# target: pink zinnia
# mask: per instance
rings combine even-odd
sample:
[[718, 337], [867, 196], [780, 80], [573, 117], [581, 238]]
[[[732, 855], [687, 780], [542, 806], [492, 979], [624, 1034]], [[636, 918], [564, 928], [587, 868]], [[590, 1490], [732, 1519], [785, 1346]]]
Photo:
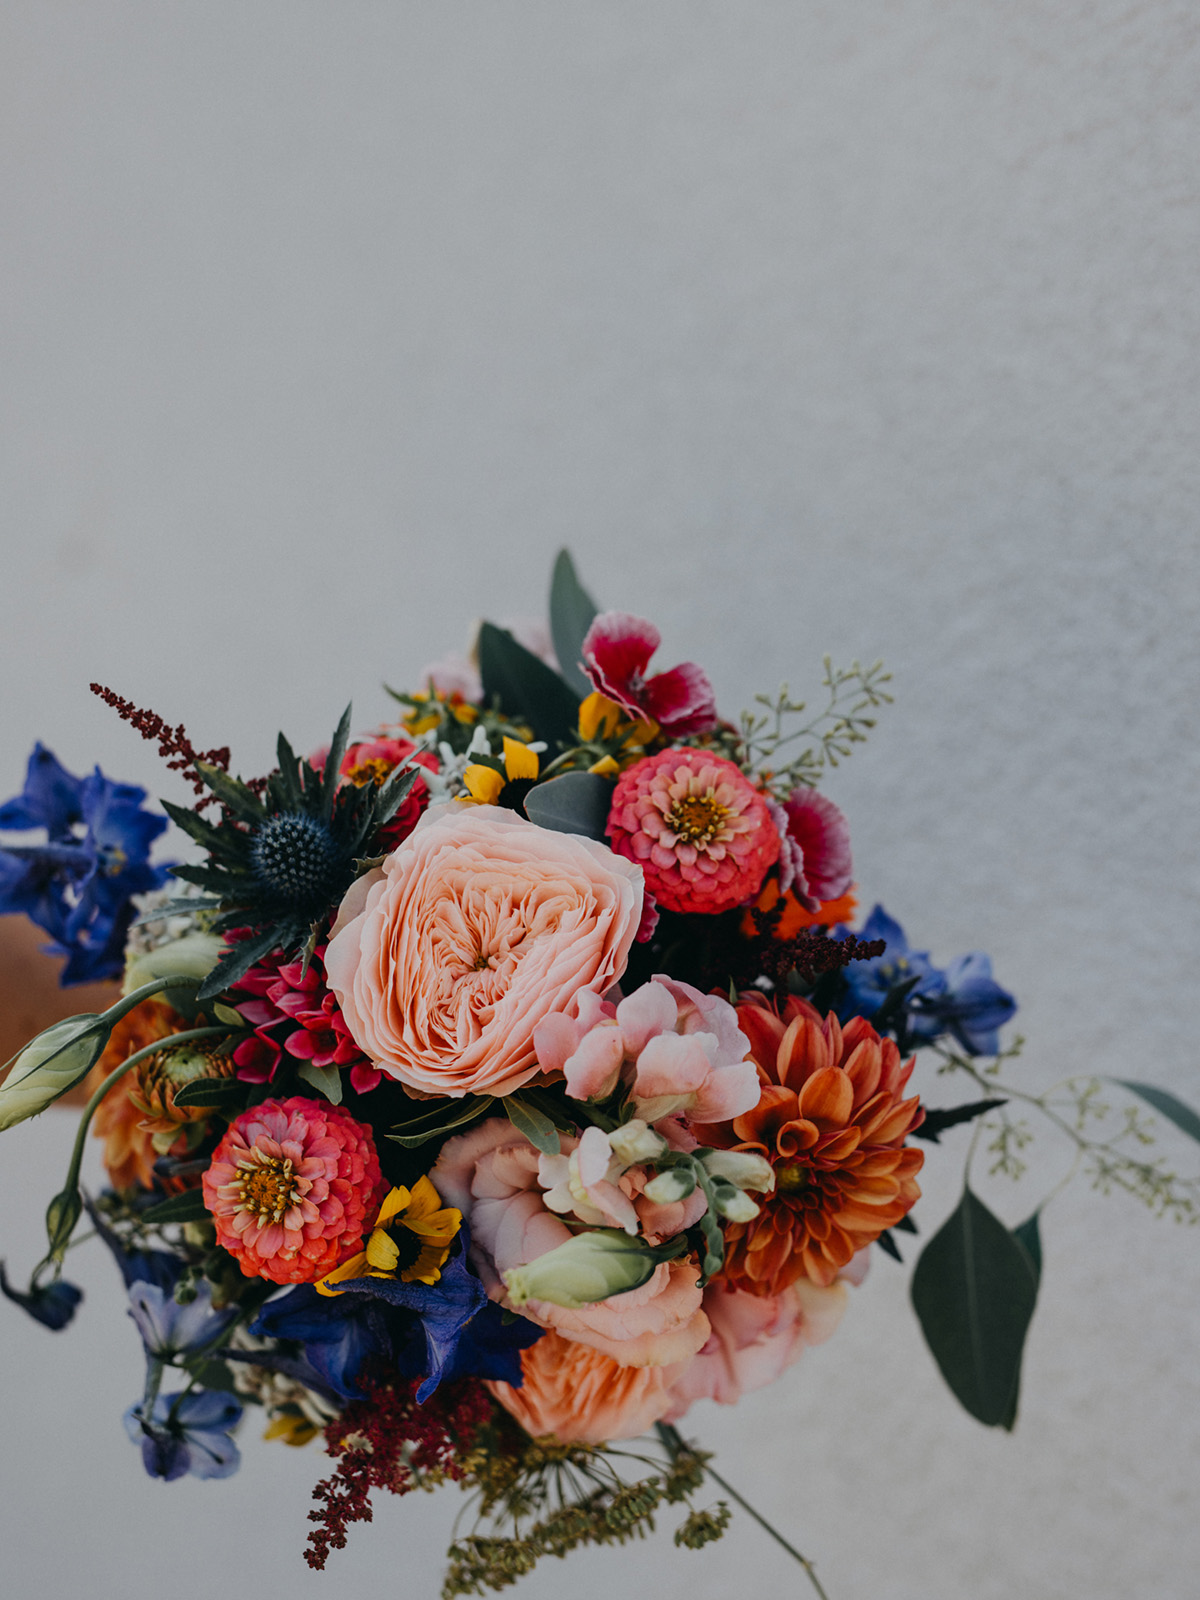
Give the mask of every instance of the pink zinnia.
[[764, 799], [733, 762], [696, 749], [668, 750], [637, 762], [623, 774], [616, 786], [607, 829], [613, 850], [642, 866], [647, 888], [658, 904], [671, 911], [716, 913], [731, 910], [755, 894], [780, 851], [780, 837]]
[[622, 708], [634, 720], [648, 719], [656, 723], [669, 738], [708, 731], [716, 725], [717, 719], [713, 689], [705, 673], [692, 662], [646, 678], [645, 673], [651, 657], [661, 642], [661, 635], [651, 622], [626, 613], [611, 611], [596, 616], [582, 645], [585, 672], [597, 691]]
[[378, 1208], [385, 1186], [370, 1129], [328, 1102], [294, 1097], [284, 1100], [268, 1100], [237, 1117], [221, 1141], [202, 1180], [204, 1203], [212, 1214], [219, 1243], [238, 1260], [244, 1275], [281, 1283], [312, 1282], [324, 1276], [359, 1249]]

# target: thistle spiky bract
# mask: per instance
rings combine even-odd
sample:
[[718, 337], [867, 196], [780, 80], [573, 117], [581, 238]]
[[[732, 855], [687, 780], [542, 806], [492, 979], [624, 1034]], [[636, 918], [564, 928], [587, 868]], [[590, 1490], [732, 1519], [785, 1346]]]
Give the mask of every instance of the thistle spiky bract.
[[197, 772], [225, 812], [215, 824], [186, 809], [165, 802], [167, 813], [210, 856], [207, 864], [176, 867], [175, 875], [210, 892], [221, 904], [212, 926], [220, 932], [242, 927], [250, 931], [218, 963], [199, 990], [198, 999], [224, 991], [272, 949], [282, 949], [287, 956], [310, 955], [320, 926], [356, 877], [369, 846], [396, 811], [416, 780], [416, 770], [401, 767], [378, 786], [339, 785], [340, 766], [348, 743], [351, 711], [346, 707], [321, 770], [296, 755], [282, 732], [277, 745], [278, 768], [266, 779], [261, 796], [242, 781], [207, 763], [196, 762]]

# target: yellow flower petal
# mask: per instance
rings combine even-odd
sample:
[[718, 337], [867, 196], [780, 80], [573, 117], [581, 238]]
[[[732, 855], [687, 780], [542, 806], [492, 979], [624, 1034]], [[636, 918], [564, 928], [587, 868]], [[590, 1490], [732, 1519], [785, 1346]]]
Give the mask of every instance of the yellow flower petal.
[[589, 772], [608, 778], [617, 778], [620, 774], [620, 768], [613, 756], [605, 756], [588, 768]]
[[365, 1252], [359, 1252], [321, 1279], [315, 1282], [314, 1286], [320, 1294], [329, 1296], [336, 1295], [338, 1291], [328, 1288], [327, 1285], [363, 1276], [367, 1265], [367, 1257]]
[[503, 753], [506, 773], [509, 780], [528, 779], [536, 779], [539, 772], [539, 762], [537, 753], [531, 750], [524, 744], [505, 736], [503, 740]]
[[379, 1212], [374, 1224], [376, 1228], [384, 1227], [396, 1216], [406, 1210], [410, 1205], [412, 1196], [407, 1188], [400, 1186], [392, 1189], [381, 1204]]
[[422, 1176], [417, 1180], [412, 1189], [405, 1223], [410, 1224], [414, 1221], [430, 1215], [441, 1207], [441, 1198], [428, 1176]]
[[479, 803], [493, 805], [497, 803], [504, 786], [505, 779], [500, 773], [489, 767], [478, 764], [471, 764], [464, 771], [463, 782], [472, 799]]
[[375, 1228], [368, 1241], [365, 1256], [370, 1266], [383, 1273], [393, 1273], [399, 1257], [399, 1248], [390, 1235], [381, 1228]]
[[613, 737], [622, 719], [621, 708], [598, 691], [594, 691], [582, 701], [579, 711], [579, 730], [582, 741], [587, 744], [599, 738], [606, 739]]

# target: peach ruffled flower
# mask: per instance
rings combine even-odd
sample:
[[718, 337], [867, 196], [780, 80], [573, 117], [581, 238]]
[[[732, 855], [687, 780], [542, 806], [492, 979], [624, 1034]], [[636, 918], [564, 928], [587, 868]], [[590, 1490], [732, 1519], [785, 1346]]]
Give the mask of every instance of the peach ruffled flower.
[[567, 1092], [576, 1099], [601, 1099], [612, 1093], [621, 1077], [628, 1078], [637, 1107], [637, 1115], [649, 1123], [674, 1114], [699, 1124], [728, 1120], [758, 1104], [758, 1075], [734, 1008], [719, 996], [705, 995], [689, 985], [658, 975], [615, 1005], [591, 994], [580, 997], [571, 1014], [557, 1013], [546, 1017], [535, 1032], [535, 1044], [542, 1069], [565, 1076]]
[[673, 1403], [672, 1382], [679, 1368], [621, 1365], [603, 1353], [551, 1331], [521, 1354], [523, 1382], [519, 1388], [500, 1381], [485, 1384], [495, 1398], [534, 1437], [552, 1436], [561, 1442], [594, 1444], [637, 1437], [666, 1415]]
[[826, 1287], [801, 1279], [775, 1296], [758, 1296], [715, 1281], [705, 1290], [704, 1307], [711, 1326], [710, 1338], [695, 1358], [684, 1367], [671, 1385], [671, 1405], [665, 1420], [677, 1420], [697, 1399], [711, 1399], [722, 1404], [734, 1404], [745, 1394], [774, 1382], [810, 1347], [826, 1341], [836, 1331], [845, 1309], [848, 1291], [840, 1280]]
[[658, 904], [669, 911], [715, 913], [731, 910], [756, 894], [781, 848], [781, 836], [765, 800], [733, 762], [697, 749], [671, 749], [643, 759], [627, 770], [617, 783], [606, 828], [614, 850], [643, 866], [647, 890]]
[[[471, 1131], [446, 1142], [429, 1176], [444, 1201], [460, 1210], [471, 1231], [471, 1259], [491, 1299], [509, 1305], [502, 1275], [545, 1254], [573, 1237], [571, 1227], [547, 1205], [547, 1191], [563, 1179], [557, 1167], [547, 1171], [545, 1184], [540, 1179], [540, 1153], [503, 1118], [491, 1118]], [[684, 1259], [660, 1264], [642, 1287], [574, 1310], [535, 1299], [522, 1304], [520, 1313], [571, 1341], [602, 1352], [622, 1367], [665, 1366], [692, 1357], [708, 1339], [709, 1327], [702, 1309], [695, 1262]], [[641, 1199], [638, 1184], [628, 1173], [621, 1179], [641, 1219], [660, 1221], [665, 1208]], [[567, 1136], [561, 1140], [561, 1153], [569, 1159], [581, 1141]], [[691, 1225], [681, 1207], [673, 1220], [683, 1227]]]
[[509, 811], [487, 805], [433, 809], [382, 865], [356, 882], [343, 901], [325, 956], [327, 979], [355, 1042], [382, 1071], [423, 1095], [510, 1094], [538, 1073], [533, 1031], [545, 1015], [564, 1008], [582, 991], [604, 992], [621, 977], [642, 914], [642, 872], [595, 841], [538, 827]]
[[772, 1163], [776, 1182], [773, 1193], [761, 1197], [758, 1217], [727, 1228], [725, 1276], [730, 1283], [758, 1295], [776, 1295], [802, 1277], [824, 1286], [832, 1283], [853, 1256], [906, 1214], [920, 1194], [916, 1179], [924, 1154], [903, 1144], [925, 1116], [917, 1097], [902, 1098], [914, 1063], [903, 1064], [895, 1042], [880, 1037], [864, 1018], [854, 1017], [843, 1030], [834, 1014], [824, 1018], [808, 1003], [791, 997], [780, 1016], [761, 995], [752, 995], [738, 1007], [738, 1020], [750, 1039], [762, 1086], [757, 1107], [706, 1132], [707, 1143], [760, 1154]]
[[360, 1249], [370, 1220], [375, 1218], [385, 1187], [370, 1128], [328, 1102], [292, 1097], [285, 1100], [268, 1100], [239, 1116], [224, 1135], [202, 1180], [204, 1201], [214, 1220], [218, 1242], [238, 1260], [244, 1275], [283, 1284], [310, 1282], [325, 1276]]
[[[92, 1123], [92, 1134], [105, 1140], [102, 1158], [113, 1189], [122, 1190], [136, 1186], [153, 1188], [153, 1168], [158, 1155], [153, 1143], [153, 1130], [143, 1126], [148, 1110], [131, 1097], [136, 1088], [136, 1069], [132, 1069], [99, 1104]], [[134, 1053], [188, 1027], [188, 1023], [167, 1004], [152, 998], [125, 1015], [115, 1026], [103, 1052], [85, 1083], [86, 1091], [91, 1094], [105, 1078]]]

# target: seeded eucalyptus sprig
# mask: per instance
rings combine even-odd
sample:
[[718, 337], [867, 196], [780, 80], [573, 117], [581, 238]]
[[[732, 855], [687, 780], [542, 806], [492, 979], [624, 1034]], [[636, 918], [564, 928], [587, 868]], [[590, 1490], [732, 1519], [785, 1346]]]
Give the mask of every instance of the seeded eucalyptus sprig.
[[353, 882], [380, 829], [390, 820], [416, 780], [416, 770], [401, 766], [380, 785], [339, 784], [340, 769], [349, 738], [351, 710], [348, 706], [337, 728], [322, 772], [296, 755], [282, 732], [277, 745], [278, 768], [267, 779], [260, 799], [247, 784], [207, 763], [197, 761], [196, 770], [225, 812], [220, 822], [207, 822], [195, 812], [164, 802], [168, 815], [209, 854], [209, 864], [175, 867], [175, 875], [210, 892], [221, 908], [212, 925], [218, 932], [242, 927], [252, 930], [214, 968], [197, 992], [201, 1001], [224, 991], [270, 951], [281, 948], [287, 956], [310, 955], [322, 923]]

